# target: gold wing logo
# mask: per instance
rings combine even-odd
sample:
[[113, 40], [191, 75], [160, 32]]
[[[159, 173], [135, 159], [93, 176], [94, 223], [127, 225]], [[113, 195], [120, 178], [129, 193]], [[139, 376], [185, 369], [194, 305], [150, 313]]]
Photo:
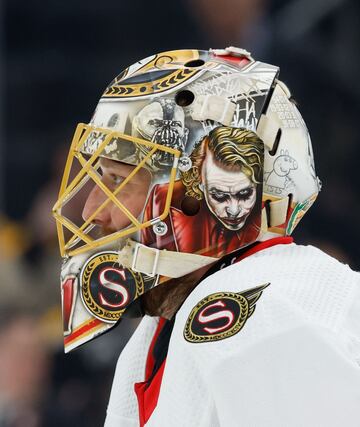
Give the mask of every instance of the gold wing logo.
[[188, 342], [197, 343], [221, 340], [233, 336], [243, 328], [249, 317], [253, 315], [256, 307], [256, 303], [261, 296], [264, 289], [268, 287], [270, 283], [265, 284], [239, 293], [227, 292], [220, 292], [209, 295], [201, 300], [192, 310], [187, 320], [184, 330], [184, 337]]
[[161, 93], [174, 88], [199, 73], [199, 70], [187, 69], [179, 69], [181, 70], [170, 71], [156, 74], [155, 72], [145, 76], [149, 79], [136, 84], [131, 78], [121, 83], [115, 83], [108, 87], [103, 95], [104, 98], [112, 97], [121, 98], [138, 97]]
[[127, 69], [118, 76], [108, 87], [103, 95], [104, 98], [127, 98], [138, 97], [161, 93], [180, 85], [199, 73], [200, 69], [184, 68], [184, 64], [189, 61], [199, 59], [200, 53], [196, 50], [182, 50], [178, 51], [171, 51], [162, 53], [146, 59], [140, 62], [136, 68], [131, 70]]

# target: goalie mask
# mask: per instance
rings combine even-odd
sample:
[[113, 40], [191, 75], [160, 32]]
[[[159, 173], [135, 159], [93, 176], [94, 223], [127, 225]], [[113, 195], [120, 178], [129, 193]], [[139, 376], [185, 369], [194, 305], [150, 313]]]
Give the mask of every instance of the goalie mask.
[[89, 124], [79, 124], [75, 132], [68, 157], [58, 199], [53, 209], [63, 261], [61, 280], [65, 351], [69, 351], [112, 328], [122, 316], [134, 312], [139, 297], [156, 286], [165, 286], [169, 278], [179, 278], [256, 241], [291, 234], [298, 222], [314, 201], [319, 191], [319, 183], [315, 173], [310, 139], [306, 127], [285, 86], [278, 78], [279, 68], [255, 61], [248, 52], [237, 48], [207, 51], [189, 50], [170, 51], [149, 57], [127, 68], [106, 89]]

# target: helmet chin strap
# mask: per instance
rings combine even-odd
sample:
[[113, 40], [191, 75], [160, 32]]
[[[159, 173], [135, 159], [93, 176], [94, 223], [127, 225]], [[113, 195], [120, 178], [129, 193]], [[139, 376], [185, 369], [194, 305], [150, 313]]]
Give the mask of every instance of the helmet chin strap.
[[[163, 249], [152, 248], [127, 238], [125, 245], [118, 253], [118, 262], [126, 268], [130, 268], [134, 271], [153, 277], [160, 275], [172, 278], [178, 278], [190, 273], [203, 267], [218, 262], [218, 258], [195, 254], [185, 253]], [[258, 239], [260, 241], [274, 236], [269, 236], [269, 228], [278, 226], [285, 223], [290, 200], [288, 196], [278, 200], [268, 202], [268, 211], [264, 206], [261, 216], [261, 230]]]
[[[178, 252], [162, 249], [152, 248], [127, 238], [125, 246], [118, 252], [118, 262], [123, 266], [137, 272], [153, 277], [160, 275], [172, 278], [178, 278], [218, 261], [219, 258], [212, 257], [195, 254]], [[261, 231], [259, 240], [268, 232], [268, 228], [285, 223], [289, 200], [287, 197], [277, 201], [269, 202], [270, 207], [268, 216], [264, 207], [262, 211]]]
[[218, 258], [194, 254], [171, 251], [165, 249], [161, 250], [156, 248], [152, 248], [139, 243], [132, 240], [128, 239], [125, 246], [119, 251], [118, 258], [118, 262], [125, 267], [152, 277], [160, 275], [172, 278], [179, 278], [193, 271], [218, 261]]

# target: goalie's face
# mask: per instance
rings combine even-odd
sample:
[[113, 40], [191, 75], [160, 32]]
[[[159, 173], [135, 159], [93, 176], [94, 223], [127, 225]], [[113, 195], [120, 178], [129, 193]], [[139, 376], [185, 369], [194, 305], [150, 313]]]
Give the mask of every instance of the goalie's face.
[[[121, 192], [117, 195], [117, 199], [137, 218], [141, 213], [145, 204], [151, 180], [150, 172], [142, 167], [127, 184]], [[131, 225], [130, 219], [112, 202], [107, 204], [105, 208], [99, 211], [91, 221], [98, 226], [102, 235], [107, 235], [123, 229]], [[112, 193], [136, 167], [134, 166], [105, 158], [101, 158], [100, 165], [101, 181]], [[95, 184], [88, 196], [83, 209], [82, 216], [85, 221], [89, 219], [97, 209], [106, 199], [106, 194]]]

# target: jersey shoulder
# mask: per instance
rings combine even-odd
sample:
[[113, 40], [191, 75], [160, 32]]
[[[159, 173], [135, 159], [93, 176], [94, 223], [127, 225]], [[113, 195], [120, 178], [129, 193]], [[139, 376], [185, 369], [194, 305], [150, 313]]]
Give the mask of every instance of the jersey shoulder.
[[205, 279], [196, 287], [186, 300], [176, 316], [176, 322], [183, 331], [183, 339], [191, 344], [198, 343], [228, 341], [238, 345], [240, 341], [248, 343], [255, 339], [278, 333], [285, 328], [289, 329], [297, 327], [305, 322], [335, 330], [344, 317], [359, 286], [360, 273], [354, 272], [347, 266], [314, 247], [291, 244], [275, 246], [257, 253], [237, 263], [218, 271]]
[[[162, 386], [163, 391], [175, 390], [182, 385], [180, 397], [186, 399], [187, 407], [214, 399], [222, 415], [230, 413], [233, 419], [234, 407], [244, 420], [244, 413], [248, 414], [246, 425], [253, 424], [253, 415], [258, 413], [259, 398], [268, 405], [270, 400], [278, 411], [280, 402], [286, 402], [284, 409], [288, 410], [288, 418], [299, 411], [295, 403], [307, 399], [306, 407], [316, 402], [316, 406], [309, 411], [309, 418], [319, 411], [317, 400], [319, 393], [318, 383], [324, 386], [322, 393], [327, 391], [330, 377], [333, 383], [340, 384], [339, 389], [343, 393], [350, 378], [354, 379], [352, 391], [358, 386], [357, 367], [354, 357], [344, 350], [344, 338], [338, 330], [359, 286], [359, 274], [315, 248], [292, 245], [273, 246], [257, 253], [206, 278], [192, 292], [178, 311], [170, 342]], [[350, 393], [347, 397], [354, 411], [357, 394]], [[167, 404], [179, 403], [173, 392]], [[221, 425], [233, 425], [231, 419], [222, 421]], [[256, 425], [265, 425], [267, 421], [262, 420]], [[248, 402], [253, 402], [250, 411]]]

